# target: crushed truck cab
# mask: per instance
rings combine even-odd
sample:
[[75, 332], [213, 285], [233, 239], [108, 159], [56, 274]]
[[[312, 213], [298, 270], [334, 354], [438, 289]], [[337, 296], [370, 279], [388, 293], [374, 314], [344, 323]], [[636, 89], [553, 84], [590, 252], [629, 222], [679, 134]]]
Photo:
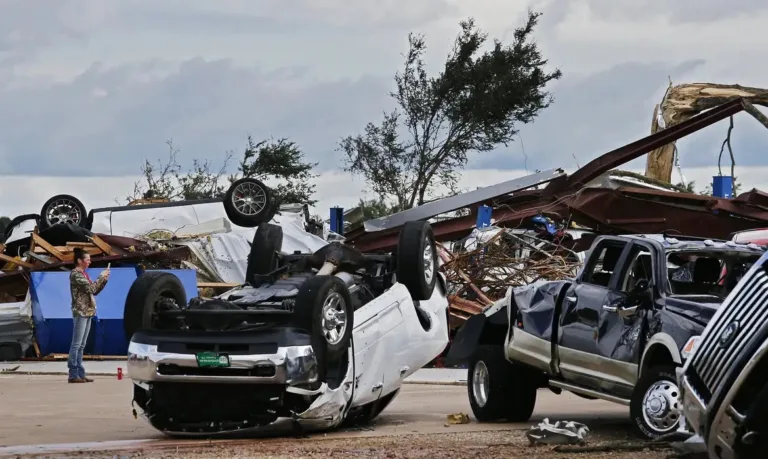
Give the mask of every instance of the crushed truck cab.
[[489, 307], [484, 313], [471, 318], [458, 333], [447, 356], [447, 364], [468, 361], [468, 397], [475, 416], [481, 421], [504, 419], [519, 422], [527, 421], [533, 412], [538, 388], [547, 387], [557, 394], [565, 390], [589, 399], [602, 399], [629, 406], [635, 432], [641, 437], [655, 438], [678, 429], [680, 422], [676, 369], [684, 363], [696, 341], [723, 300], [765, 250], [757, 245], [657, 235], [629, 235], [625, 236], [601, 236], [595, 239], [582, 268], [573, 280], [541, 281], [527, 286], [509, 289], [505, 297]]

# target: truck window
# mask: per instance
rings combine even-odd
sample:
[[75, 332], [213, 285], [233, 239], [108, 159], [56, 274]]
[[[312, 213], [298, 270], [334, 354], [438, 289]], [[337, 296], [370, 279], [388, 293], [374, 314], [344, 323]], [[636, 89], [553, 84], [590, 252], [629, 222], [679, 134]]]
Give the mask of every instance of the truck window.
[[621, 292], [628, 293], [634, 288], [638, 281], [643, 280], [651, 281], [653, 270], [652, 256], [650, 250], [646, 247], [637, 245], [632, 250], [629, 257], [628, 267], [625, 272], [620, 286]]
[[582, 278], [583, 282], [608, 288], [608, 286], [612, 275], [617, 266], [619, 258], [624, 250], [626, 243], [615, 241], [607, 241], [600, 244], [595, 250], [596, 257], [591, 257], [590, 265]]

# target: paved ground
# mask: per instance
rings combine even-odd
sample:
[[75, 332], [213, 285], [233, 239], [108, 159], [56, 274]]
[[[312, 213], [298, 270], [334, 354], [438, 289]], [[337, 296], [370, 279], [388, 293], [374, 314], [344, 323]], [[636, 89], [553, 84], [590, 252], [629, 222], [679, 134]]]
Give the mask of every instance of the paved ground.
[[[96, 377], [93, 384], [66, 384], [66, 376], [28, 375], [0, 375], [0, 404], [3, 414], [0, 418], [0, 456], [43, 452], [47, 449], [39, 446], [49, 444], [79, 444], [64, 447], [65, 450], [116, 449], [129, 451], [153, 446], [153, 452], [163, 445], [206, 446], [210, 442], [168, 440], [148, 426], [141, 418], [135, 420], [131, 414], [130, 395], [131, 383], [128, 379], [118, 380], [114, 377]], [[540, 391], [534, 418], [527, 424], [479, 424], [473, 419], [470, 424], [445, 426], [446, 415], [460, 412], [471, 413], [466, 396], [466, 386], [407, 384], [391, 406], [386, 409], [371, 428], [341, 431], [316, 435], [312, 437], [357, 444], [370, 437], [378, 437], [427, 434], [430, 440], [447, 433], [446, 442], [454, 441], [458, 448], [465, 443], [479, 445], [480, 431], [497, 431], [493, 440], [484, 441], [497, 443], [507, 434], [517, 442], [524, 442], [523, 430], [546, 417], [552, 420], [574, 420], [586, 423], [593, 430], [593, 438], [629, 438], [626, 408], [612, 403], [586, 400], [572, 395], [556, 395], [547, 390]], [[320, 450], [313, 452], [312, 448], [333, 448], [304, 440], [274, 440], [258, 440], [258, 445], [280, 443], [301, 444], [305, 450], [295, 450], [295, 458], [305, 454], [324, 456]], [[243, 452], [236, 449], [253, 447], [254, 439], [244, 443], [228, 443], [226, 447], [235, 451], [219, 451], [212, 456], [210, 451], [198, 457], [239, 457]], [[462, 450], [457, 457], [475, 457]], [[88, 442], [111, 442], [88, 446]], [[387, 441], [378, 439], [377, 443], [383, 446]], [[362, 443], [354, 448], [369, 448]], [[405, 457], [417, 457], [407, 453]]]

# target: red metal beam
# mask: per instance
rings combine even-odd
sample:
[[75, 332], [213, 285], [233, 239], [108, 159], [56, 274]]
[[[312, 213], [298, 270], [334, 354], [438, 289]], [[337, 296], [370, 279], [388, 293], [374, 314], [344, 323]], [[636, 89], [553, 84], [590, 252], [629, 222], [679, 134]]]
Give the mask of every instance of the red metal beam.
[[743, 100], [740, 98], [723, 104], [680, 123], [662, 130], [602, 155], [587, 164], [573, 173], [564, 180], [557, 180], [550, 183], [545, 189], [545, 195], [550, 195], [570, 189], [577, 189], [604, 173], [654, 150], [684, 137], [744, 110]]

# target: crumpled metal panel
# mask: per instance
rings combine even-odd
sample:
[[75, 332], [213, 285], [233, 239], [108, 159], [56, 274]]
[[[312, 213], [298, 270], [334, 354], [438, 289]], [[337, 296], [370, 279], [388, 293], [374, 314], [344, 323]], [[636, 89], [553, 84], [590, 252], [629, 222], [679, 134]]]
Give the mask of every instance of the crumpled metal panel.
[[[205, 269], [213, 277], [215, 282], [244, 283], [247, 264], [247, 258], [250, 252], [252, 240], [256, 232], [256, 228], [232, 227], [232, 232], [213, 234], [197, 239], [176, 242], [177, 244], [187, 246], [198, 260], [200, 267]], [[312, 253], [329, 243], [325, 240], [304, 230], [303, 223], [303, 216], [299, 214], [286, 212], [274, 217], [271, 223], [281, 226], [283, 230], [283, 240], [282, 253], [291, 254], [297, 251], [304, 253]]]
[[0, 342], [17, 342], [21, 344], [22, 352], [26, 352], [27, 348], [32, 345], [33, 335], [32, 306], [31, 296], [28, 291], [25, 301], [8, 303], [0, 303]]

